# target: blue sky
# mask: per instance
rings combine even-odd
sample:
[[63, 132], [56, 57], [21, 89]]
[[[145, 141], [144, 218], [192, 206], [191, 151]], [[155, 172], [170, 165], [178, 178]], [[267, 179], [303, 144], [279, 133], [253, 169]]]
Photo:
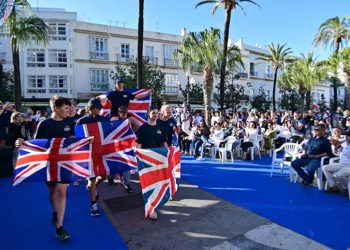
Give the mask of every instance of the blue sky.
[[[235, 40], [243, 37], [245, 42], [251, 45], [259, 44], [266, 45], [272, 43], [287, 43], [295, 55], [306, 53], [312, 49], [312, 42], [320, 24], [329, 18], [336, 16], [342, 18], [350, 14], [350, 0], [255, 0], [262, 7], [259, 8], [249, 3], [243, 3], [246, 15], [239, 9], [234, 11], [231, 22], [230, 37]], [[180, 30], [184, 27], [190, 31], [200, 31], [206, 28], [215, 27], [223, 30], [224, 20], [224, 11], [220, 8], [213, 17], [211, 14], [212, 4], [195, 9], [195, 5], [200, 0], [145, 0], [145, 30], [155, 31], [174, 34], [180, 34]], [[111, 19], [113, 25], [124, 26], [137, 29], [138, 9], [138, 0], [101, 0], [97, 1], [87, 0], [29, 0], [32, 6], [64, 8], [69, 11], [77, 12], [79, 17], [87, 21], [104, 24], [109, 24]], [[320, 58], [326, 58], [331, 50], [319, 48], [315, 52]]]

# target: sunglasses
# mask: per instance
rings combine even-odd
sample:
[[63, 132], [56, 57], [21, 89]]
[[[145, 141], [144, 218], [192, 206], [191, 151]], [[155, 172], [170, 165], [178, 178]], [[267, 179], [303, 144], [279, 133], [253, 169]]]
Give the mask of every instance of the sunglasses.
[[315, 127], [314, 131], [320, 131], [320, 129], [316, 128]]
[[155, 114], [154, 115], [159, 113], [157, 112], [151, 112], [151, 114]]

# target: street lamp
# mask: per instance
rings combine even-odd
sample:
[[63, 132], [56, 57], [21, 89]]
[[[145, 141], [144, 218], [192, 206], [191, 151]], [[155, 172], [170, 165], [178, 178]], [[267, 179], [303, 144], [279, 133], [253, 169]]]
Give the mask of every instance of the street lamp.
[[186, 103], [188, 107], [190, 105], [189, 100], [190, 102], [190, 79], [191, 75], [190, 72], [187, 71], [186, 74], [187, 79], [187, 83], [186, 90], [187, 92]]

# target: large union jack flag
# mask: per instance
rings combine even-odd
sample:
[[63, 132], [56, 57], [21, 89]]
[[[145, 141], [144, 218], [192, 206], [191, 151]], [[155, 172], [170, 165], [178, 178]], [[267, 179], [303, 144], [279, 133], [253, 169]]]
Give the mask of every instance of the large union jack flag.
[[128, 120], [118, 120], [111, 122], [105, 122], [91, 123], [75, 126], [75, 133], [76, 137], [94, 137], [92, 145], [92, 152], [93, 172], [95, 176], [106, 176], [110, 174], [122, 173], [129, 170], [137, 169], [137, 160], [134, 152], [135, 146], [136, 136], [131, 128]]
[[175, 171], [180, 168], [180, 153], [178, 149], [172, 146], [167, 148], [137, 149], [137, 154], [139, 174], [145, 206], [145, 216], [146, 218], [155, 211], [160, 209], [176, 192], [178, 188], [176, 181], [176, 175]]
[[69, 182], [75, 179], [79, 176], [85, 178], [90, 176], [91, 154], [90, 142], [91, 138], [76, 139], [70, 138], [55, 138], [51, 139], [37, 139], [23, 142], [22, 146], [19, 149], [19, 155], [16, 164], [15, 171], [14, 186], [22, 182], [37, 181], [62, 181]]
[[[130, 100], [128, 108], [129, 113], [131, 122], [134, 124], [138, 127], [140, 127], [143, 123], [147, 122], [147, 111], [149, 108], [151, 104], [151, 95], [147, 95], [149, 96], [139, 99]], [[100, 112], [100, 115], [107, 116], [109, 116], [112, 105], [110, 101], [107, 98], [108, 92], [98, 97], [100, 97], [101, 98], [103, 107]], [[149, 89], [123, 89], [126, 91], [136, 96], [145, 94], [145, 92], [149, 94], [151, 90]]]

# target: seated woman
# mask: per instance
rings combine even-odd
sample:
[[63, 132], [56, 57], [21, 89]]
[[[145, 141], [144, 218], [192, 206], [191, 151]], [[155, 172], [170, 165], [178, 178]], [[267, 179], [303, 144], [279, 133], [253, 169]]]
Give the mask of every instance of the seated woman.
[[204, 156], [206, 144], [207, 146], [208, 144], [212, 147], [214, 146], [219, 147], [220, 144], [223, 140], [224, 136], [224, 132], [222, 129], [222, 124], [220, 123], [216, 123], [213, 131], [209, 136], [209, 140], [207, 137], [203, 136], [201, 138], [203, 142], [202, 145], [200, 157], [197, 159], [201, 159]]
[[245, 137], [242, 144], [241, 143], [242, 153], [243, 151], [242, 159], [245, 160], [249, 159], [247, 153], [249, 148], [251, 147], [255, 147], [259, 149], [260, 149], [260, 145], [259, 145], [257, 123], [255, 122], [251, 122], [250, 121], [249, 126], [245, 131]]

